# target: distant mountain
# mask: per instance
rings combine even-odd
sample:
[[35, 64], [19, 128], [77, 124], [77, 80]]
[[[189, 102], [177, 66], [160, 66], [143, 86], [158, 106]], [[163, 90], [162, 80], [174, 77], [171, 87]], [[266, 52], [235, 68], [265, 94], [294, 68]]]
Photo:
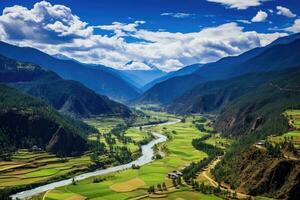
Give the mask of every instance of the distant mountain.
[[176, 71], [170, 72], [161, 77], [154, 80], [145, 85], [142, 89], [142, 91], [145, 91], [149, 89], [155, 85], [168, 79], [176, 77], [181, 76], [187, 75], [192, 73], [199, 69], [202, 65], [203, 64], [195, 64], [193, 65], [187, 66], [180, 69]]
[[138, 88], [141, 88], [145, 86], [147, 84], [151, 82], [156, 79], [158, 79], [162, 77], [168, 73], [165, 72], [160, 70], [155, 68], [156, 69], [144, 70], [120, 70], [121, 73], [124, 73], [124, 77], [125, 76], [132, 81], [131, 82]]
[[73, 60], [73, 59], [66, 56], [62, 54], [56, 54], [52, 55], [52, 57], [62, 60]]
[[60, 112], [75, 117], [88, 117], [100, 115], [116, 115], [126, 117], [130, 116], [130, 110], [125, 106], [119, 103], [115, 102], [104, 96], [98, 94], [76, 81], [64, 80], [55, 73], [48, 70], [45, 70], [38, 66], [33, 64], [16, 61], [2, 56], [0, 56], [0, 82], [9, 84], [31, 95], [41, 98], [47, 102]]
[[299, 35], [297, 34], [291, 36], [279, 39], [265, 47], [253, 49], [238, 56], [224, 58], [214, 63], [205, 64], [192, 74], [173, 78], [167, 80], [157, 84], [145, 92], [137, 101], [140, 103], [152, 103], [167, 104], [171, 102], [200, 83], [216, 80], [223, 80], [243, 75], [243, 74], [259, 72], [264, 72], [288, 68], [296, 66], [300, 64], [300, 39], [298, 39]]
[[15, 89], [0, 84], [0, 144], [1, 154], [13, 151], [20, 148], [31, 148], [36, 145], [38, 147], [61, 156], [68, 156], [82, 154], [87, 148], [86, 134], [96, 132], [96, 130], [83, 123], [84, 122], [76, 121], [63, 117], [44, 102], [33, 97], [23, 94]]
[[32, 63], [36, 64], [46, 69], [52, 70], [65, 79], [75, 80], [80, 82], [89, 88], [100, 94], [102, 94], [121, 101], [131, 100], [139, 95], [138, 89], [134, 86], [122, 78], [118, 74], [111, 72], [110, 68], [98, 65], [98, 67], [85, 65], [72, 60], [63, 60], [55, 58], [36, 49], [31, 48], [27, 47], [20, 47], [14, 46], [0, 41], [0, 54], [13, 59]]

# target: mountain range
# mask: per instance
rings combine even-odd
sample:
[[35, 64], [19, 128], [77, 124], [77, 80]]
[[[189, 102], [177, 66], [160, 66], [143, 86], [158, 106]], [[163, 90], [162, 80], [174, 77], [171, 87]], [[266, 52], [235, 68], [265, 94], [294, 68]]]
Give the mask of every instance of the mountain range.
[[296, 34], [294, 35], [280, 38], [267, 46], [253, 49], [238, 56], [223, 58], [216, 62], [203, 65], [198, 69], [192, 73], [187, 75], [174, 77], [158, 83], [142, 94], [136, 101], [136, 103], [146, 103], [169, 104], [173, 101], [200, 84], [203, 83], [216, 80], [225, 80], [249, 73], [273, 71], [296, 66], [300, 63], [300, 53], [298, 50], [300, 46], [300, 34]]
[[42, 68], [50, 70], [56, 73], [63, 78], [69, 80], [75, 80], [80, 82], [89, 88], [100, 94], [107, 96], [120, 101], [124, 101], [129, 100], [135, 98], [139, 95], [139, 89], [125, 80], [121, 77], [117, 70], [103, 66], [99, 65], [85, 65], [73, 60], [66, 60], [58, 59], [36, 49], [27, 47], [20, 47], [12, 45], [2, 42], [0, 42], [0, 54], [9, 58], [14, 59], [19, 61], [28, 62], [41, 66]]
[[43, 99], [60, 112], [74, 117], [89, 117], [103, 115], [116, 115], [124, 117], [129, 117], [131, 111], [125, 106], [119, 103], [112, 101], [108, 97], [100, 95], [76, 81], [63, 79], [54, 72], [42, 68], [34, 64], [17, 61], [1, 56], [0, 57], [0, 82], [8, 84], [29, 94]]

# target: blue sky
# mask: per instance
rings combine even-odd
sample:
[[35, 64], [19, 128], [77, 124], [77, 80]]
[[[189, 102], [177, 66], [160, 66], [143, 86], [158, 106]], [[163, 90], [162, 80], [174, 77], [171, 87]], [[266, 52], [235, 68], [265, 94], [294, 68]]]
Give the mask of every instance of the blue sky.
[[[92, 0], [85, 1], [79, 0], [50, 0], [41, 2], [29, 0], [1, 0], [0, 8], [3, 12], [0, 18], [0, 26], [1, 40], [21, 46], [31, 46], [52, 54], [60, 53], [84, 62], [97, 63], [121, 69], [147, 69], [155, 67], [168, 71], [175, 70], [181, 67], [198, 62], [210, 62], [229, 55], [236, 55], [252, 48], [266, 45], [278, 37], [294, 33], [300, 32], [300, 2], [296, 0], [182, 0]], [[125, 65], [130, 61], [131, 65]]]

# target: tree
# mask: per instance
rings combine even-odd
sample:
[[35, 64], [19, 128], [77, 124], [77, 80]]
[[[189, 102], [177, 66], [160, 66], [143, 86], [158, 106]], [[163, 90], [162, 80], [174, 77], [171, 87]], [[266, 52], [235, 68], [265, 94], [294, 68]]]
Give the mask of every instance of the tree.
[[172, 183], [175, 188], [177, 185], [176, 179], [172, 179]]
[[72, 185], [77, 185], [77, 183], [74, 177], [72, 180]]
[[167, 188], [165, 182], [163, 182], [162, 185], [163, 190], [167, 191]]
[[161, 184], [157, 184], [157, 189], [161, 191], [163, 191], [162, 188]]
[[155, 187], [154, 186], [150, 186], [148, 189], [148, 193], [150, 194], [155, 192]]
[[182, 180], [181, 176], [178, 176], [177, 181], [178, 185], [182, 185]]

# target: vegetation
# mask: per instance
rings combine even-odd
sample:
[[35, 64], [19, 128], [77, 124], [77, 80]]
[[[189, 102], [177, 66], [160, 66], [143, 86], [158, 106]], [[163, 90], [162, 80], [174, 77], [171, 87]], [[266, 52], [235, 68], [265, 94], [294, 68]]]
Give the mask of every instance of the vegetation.
[[[35, 145], [43, 149], [54, 153], [58, 155], [74, 155], [79, 154], [86, 150], [87, 147], [86, 142], [86, 136], [89, 131], [94, 131], [96, 130], [81, 122], [62, 116], [42, 101], [30, 96], [21, 93], [16, 90], [0, 84], [0, 123], [1, 129], [0, 144], [6, 144], [2, 148], [6, 158], [8, 152], [13, 151], [19, 148], [26, 148], [30, 149]], [[61, 144], [63, 139], [69, 139], [64, 145], [62, 148]], [[74, 140], [72, 145], [69, 140]], [[76, 142], [78, 146], [75, 147]]]
[[74, 117], [91, 117], [99, 115], [115, 115], [125, 117], [130, 117], [131, 111], [125, 106], [119, 103], [115, 102], [104, 96], [99, 95], [78, 82], [69, 80], [64, 80], [55, 73], [51, 71], [42, 69], [42, 68], [36, 65], [21, 62], [6, 58], [7, 57], [0, 56], [0, 82], [7, 83], [29, 94], [44, 100], [57, 110], [64, 114]]
[[196, 174], [214, 160], [217, 156], [221, 156], [224, 154], [223, 150], [222, 150], [217, 147], [210, 144], [205, 143], [204, 141], [207, 140], [209, 135], [206, 135], [201, 138], [197, 139], [195, 139], [192, 141], [192, 145], [198, 150], [206, 152], [208, 155], [208, 157], [203, 159], [196, 163], [195, 162], [191, 163], [188, 167], [184, 168], [183, 173], [183, 177], [186, 183], [193, 184], [194, 182], [193, 178], [194, 179], [196, 178]]
[[[193, 139], [203, 136], [205, 134], [199, 132], [192, 122], [192, 117], [187, 117], [185, 123], [180, 123], [172, 125], [160, 126], [148, 128], [156, 132], [160, 132], [170, 136], [170, 140], [165, 144], [167, 156], [163, 157], [162, 159], [156, 160], [144, 166], [142, 166], [138, 169], [131, 169], [110, 175], [111, 177], [104, 181], [96, 184], [92, 183], [94, 179], [88, 179], [83, 181], [79, 181], [76, 187], [71, 185], [60, 188], [58, 188], [47, 193], [46, 199], [61, 199], [66, 198], [65, 195], [71, 197], [79, 194], [87, 198], [94, 198], [99, 197], [107, 199], [123, 199], [140, 196], [147, 194], [150, 187], [150, 192], [154, 190], [156, 192], [161, 190], [168, 191], [168, 198], [172, 199], [174, 195], [169, 187], [174, 186], [171, 180], [165, 178], [168, 173], [178, 169], [183, 166], [190, 163], [195, 160], [201, 160], [207, 156], [207, 154], [201, 151], [196, 150], [191, 144]], [[179, 195], [196, 196], [200, 198], [201, 194], [193, 194], [190, 190], [184, 191], [186, 187], [182, 186], [183, 193]], [[124, 186], [130, 183], [132, 187], [128, 188]], [[145, 185], [141, 185], [143, 181]], [[211, 198], [215, 198], [212, 195]]]

